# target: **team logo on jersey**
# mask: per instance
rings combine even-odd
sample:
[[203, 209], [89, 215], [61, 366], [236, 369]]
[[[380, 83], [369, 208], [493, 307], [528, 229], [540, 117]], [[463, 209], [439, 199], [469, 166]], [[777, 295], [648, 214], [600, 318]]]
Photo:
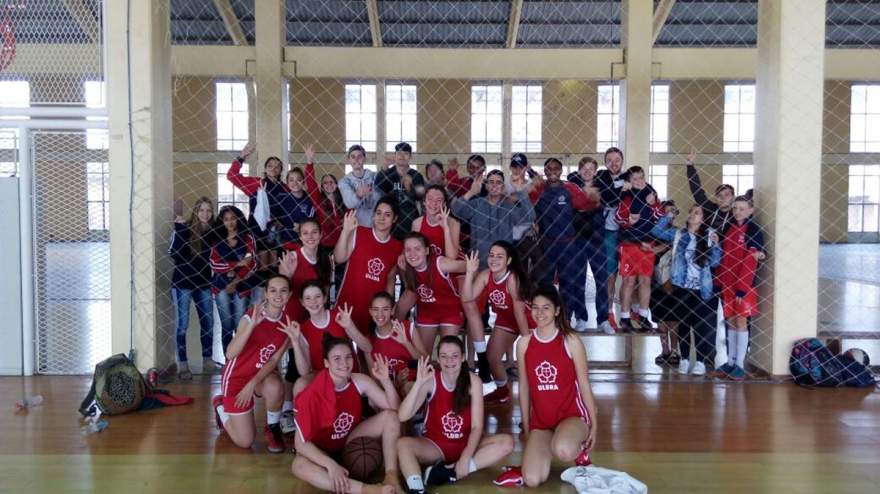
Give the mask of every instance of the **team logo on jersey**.
[[501, 308], [505, 309], [507, 308], [506, 299], [506, 295], [504, 291], [495, 288], [492, 292], [490, 292], [488, 297], [491, 303]]
[[417, 289], [417, 291], [420, 297], [421, 302], [426, 303], [432, 303], [436, 301], [433, 290], [425, 285], [424, 284], [420, 284]]
[[566, 196], [563, 194], [564, 195], [559, 195], [557, 198], [557, 204], [562, 205], [566, 204], [567, 200]]
[[273, 356], [277, 349], [277, 348], [274, 344], [270, 344], [260, 349], [259, 356], [259, 360], [256, 364], [256, 368], [262, 368], [265, 363]]
[[396, 376], [397, 372], [393, 369], [401, 368], [405, 367], [406, 362], [395, 358], [388, 358], [388, 366], [389, 370], [393, 373], [392, 377]]
[[354, 416], [346, 412], [341, 412], [333, 422], [333, 428], [334, 432], [330, 437], [334, 440], [346, 437], [354, 424]]
[[429, 246], [432, 252], [435, 256], [441, 256], [443, 253], [441, 248], [435, 244], [432, 244]]
[[538, 384], [537, 388], [539, 391], [559, 390], [558, 386], [556, 382], [558, 371], [556, 367], [547, 361], [543, 361], [539, 365], [535, 367], [535, 374], [538, 380]]
[[371, 258], [367, 263], [367, 271], [366, 278], [376, 282], [381, 281], [379, 277], [385, 269], [384, 262], [379, 258]]
[[461, 431], [464, 421], [462, 417], [452, 411], [448, 411], [441, 419], [444, 435], [449, 439], [459, 439], [463, 437], [463, 433]]

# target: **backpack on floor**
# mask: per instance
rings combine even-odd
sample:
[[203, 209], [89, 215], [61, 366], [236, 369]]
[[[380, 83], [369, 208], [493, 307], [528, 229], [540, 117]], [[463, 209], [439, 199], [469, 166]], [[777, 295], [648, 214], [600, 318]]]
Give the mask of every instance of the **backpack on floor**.
[[148, 386], [137, 368], [125, 354], [117, 354], [102, 361], [96, 365], [92, 385], [87, 395], [81, 404], [79, 410], [83, 416], [91, 416], [99, 412], [103, 415], [116, 415], [138, 410], [143, 402]]
[[847, 354], [835, 355], [817, 338], [805, 338], [797, 341], [792, 350], [789, 362], [790, 371], [796, 384], [807, 386], [826, 387], [837, 387], [844, 386], [865, 387], [875, 385], [876, 379], [868, 367]]

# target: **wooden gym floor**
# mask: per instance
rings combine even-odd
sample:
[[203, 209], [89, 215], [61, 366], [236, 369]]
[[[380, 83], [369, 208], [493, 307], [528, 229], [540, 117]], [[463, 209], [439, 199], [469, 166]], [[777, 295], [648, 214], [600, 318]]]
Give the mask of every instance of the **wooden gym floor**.
[[[877, 492], [880, 481], [880, 395], [872, 389], [810, 390], [787, 384], [753, 383], [728, 383], [679, 379], [669, 375], [638, 382], [630, 375], [599, 373], [592, 375], [599, 408], [600, 428], [595, 464], [625, 471], [649, 485], [650, 492], [810, 493]], [[268, 454], [261, 436], [253, 452], [238, 449], [216, 430], [209, 398], [219, 389], [219, 377], [197, 376], [192, 383], [167, 385], [172, 392], [196, 398], [192, 405], [107, 418], [111, 425], [101, 434], [81, 435], [76, 410], [91, 380], [85, 377], [0, 378], [0, 396], [5, 396], [0, 417], [0, 492], [61, 494], [101, 492], [148, 493], [305, 493], [314, 491], [289, 474], [290, 454]], [[440, 492], [510, 492], [489, 483], [499, 470], [495, 466]], [[518, 431], [518, 409], [509, 406], [487, 410], [487, 431]], [[15, 413], [13, 404], [20, 396], [42, 393], [45, 404], [26, 413]], [[558, 480], [562, 465], [555, 465], [551, 480], [536, 492], [575, 492], [571, 486]], [[520, 442], [508, 463], [519, 463], [522, 448]], [[258, 404], [257, 421], [261, 428], [265, 422], [264, 409]]]

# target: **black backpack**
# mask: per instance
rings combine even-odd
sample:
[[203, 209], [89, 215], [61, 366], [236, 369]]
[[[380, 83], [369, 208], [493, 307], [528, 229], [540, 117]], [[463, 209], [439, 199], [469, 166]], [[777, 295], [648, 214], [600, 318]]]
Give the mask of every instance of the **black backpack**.
[[789, 368], [795, 383], [804, 386], [827, 387], [839, 387], [843, 386], [864, 387], [873, 386], [877, 383], [874, 375], [867, 366], [855, 360], [847, 354], [835, 355], [817, 338], [807, 338], [799, 340], [795, 343], [790, 357]]

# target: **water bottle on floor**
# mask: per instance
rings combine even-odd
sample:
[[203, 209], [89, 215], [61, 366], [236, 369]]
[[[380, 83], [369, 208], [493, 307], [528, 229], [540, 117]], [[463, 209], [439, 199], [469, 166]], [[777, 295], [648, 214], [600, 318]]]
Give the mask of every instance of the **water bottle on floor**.
[[41, 405], [43, 401], [43, 397], [40, 395], [32, 395], [34, 396], [27, 397], [21, 400], [17, 401], [15, 405], [17, 410], [22, 410], [31, 408], [36, 407]]

